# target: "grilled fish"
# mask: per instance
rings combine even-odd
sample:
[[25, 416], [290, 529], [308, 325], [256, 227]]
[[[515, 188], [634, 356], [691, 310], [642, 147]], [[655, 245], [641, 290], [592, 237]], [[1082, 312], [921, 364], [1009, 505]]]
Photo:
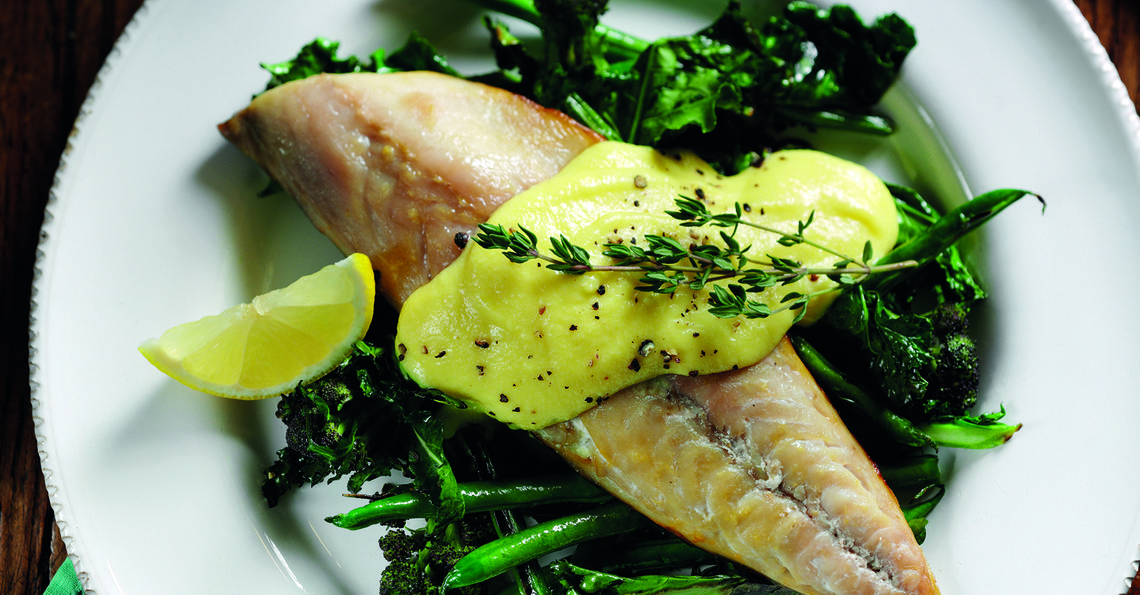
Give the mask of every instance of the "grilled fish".
[[297, 201], [316, 227], [345, 253], [367, 253], [380, 276], [381, 292], [397, 304], [458, 256], [455, 235], [471, 233], [499, 204], [526, 188], [557, 173], [572, 157], [603, 138], [559, 111], [546, 109], [514, 93], [434, 73], [419, 72], [388, 75], [320, 75], [257, 97], [248, 108], [218, 127], [224, 137], [263, 166]]
[[[696, 545], [736, 561], [807, 595], [938, 594], [933, 575], [890, 490], [785, 340], [761, 362], [740, 370], [692, 377], [664, 376], [624, 389], [579, 417], [533, 432], [575, 468], [665, 528]], [[368, 253], [381, 276], [381, 291], [396, 307], [459, 254], [454, 235], [469, 233], [508, 197], [554, 174], [578, 153], [602, 139], [566, 116], [501, 90], [433, 73], [324, 75], [290, 83], [264, 93], [218, 129], [284, 186], [314, 222], [342, 251]]]
[[705, 549], [760, 571], [771, 579], [806, 594], [870, 595], [936, 593], [935, 582], [892, 493], [799, 359], [786, 337], [765, 360], [740, 370], [700, 376], [666, 376], [622, 390], [601, 405], [574, 419], [534, 432], [579, 471], [668, 530]]

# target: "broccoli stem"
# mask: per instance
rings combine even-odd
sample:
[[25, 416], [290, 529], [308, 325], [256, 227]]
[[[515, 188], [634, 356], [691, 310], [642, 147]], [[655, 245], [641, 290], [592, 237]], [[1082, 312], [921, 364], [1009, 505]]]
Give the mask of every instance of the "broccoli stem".
[[906, 486], [913, 488], [921, 488], [939, 480], [940, 474], [937, 457], [933, 455], [918, 455], [920, 456], [909, 457], [900, 462], [894, 462], [880, 465], [880, 474], [888, 484]]
[[988, 419], [963, 416], [916, 424], [889, 410], [864, 391], [846, 379], [844, 375], [836, 369], [806, 340], [796, 335], [790, 335], [790, 339], [808, 370], [830, 398], [849, 403], [892, 439], [902, 444], [919, 447], [928, 446], [975, 449], [986, 449], [1001, 445], [1010, 439], [1021, 426], [999, 423]]
[[[536, 560], [529, 560], [508, 570], [514, 590], [505, 592], [501, 595], [547, 595], [553, 595], [545, 573]], [[526, 521], [518, 510], [497, 510], [492, 513], [492, 521], [499, 539], [518, 533], [526, 525]]]
[[488, 10], [496, 12], [522, 20], [537, 26], [541, 27], [542, 23], [541, 17], [535, 6], [533, 0], [470, 0], [474, 3]]
[[852, 383], [809, 343], [798, 335], [789, 335], [790, 340], [813, 377], [830, 398], [849, 404], [862, 414], [887, 436], [899, 443], [916, 447], [933, 446], [937, 441], [905, 418], [888, 409], [859, 387]]
[[621, 140], [621, 134], [611, 123], [603, 117], [577, 93], [570, 93], [566, 98], [563, 107], [566, 112], [610, 140]]
[[[487, 512], [542, 504], [574, 502], [579, 503], [603, 503], [613, 498], [608, 493], [577, 475], [567, 474], [555, 476], [514, 481], [476, 481], [460, 484], [459, 489], [466, 513]], [[406, 493], [374, 501], [345, 513], [328, 517], [324, 520], [341, 528], [356, 530], [376, 524], [414, 518], [434, 518], [439, 512], [435, 503], [427, 496], [417, 493]]]
[[938, 421], [919, 425], [920, 429], [932, 438], [938, 446], [945, 447], [973, 449], [986, 449], [995, 447], [1005, 443], [1021, 428], [1021, 424], [1014, 425], [987, 421], [980, 422], [967, 416], [943, 421]]
[[[635, 57], [650, 46], [650, 43], [640, 38], [612, 28], [602, 24], [598, 24], [595, 31], [601, 39], [607, 50], [615, 54], [629, 58]], [[535, 5], [534, 0], [468, 0], [473, 3], [486, 9], [519, 19], [534, 25], [542, 29], [544, 25], [542, 17]]]

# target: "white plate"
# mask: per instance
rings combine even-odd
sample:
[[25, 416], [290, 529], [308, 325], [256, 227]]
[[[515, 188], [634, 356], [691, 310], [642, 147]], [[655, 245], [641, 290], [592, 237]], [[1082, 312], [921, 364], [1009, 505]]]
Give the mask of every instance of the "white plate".
[[[151, 0], [128, 29], [86, 105], [49, 206], [35, 295], [33, 355], [37, 433], [52, 501], [69, 551], [90, 590], [100, 593], [375, 593], [379, 560], [375, 533], [332, 529], [321, 518], [346, 508], [338, 485], [306, 491], [271, 510], [259, 496], [259, 476], [282, 441], [271, 403], [231, 403], [193, 393], [156, 372], [134, 349], [144, 338], [288, 282], [340, 256], [286, 198], [254, 198], [264, 179], [256, 167], [224, 143], [213, 127], [243, 105], [267, 80], [257, 63], [284, 59], [317, 34], [342, 39], [348, 53], [396, 47], [416, 28], [454, 55], [481, 55], [485, 37], [475, 12], [444, 0], [242, 0]], [[913, 178], [955, 200], [958, 184], [925, 117], [933, 120], [975, 191], [1015, 185], [1041, 192], [1050, 202], [1044, 215], [1028, 200], [1005, 213], [987, 229], [987, 266], [992, 280], [994, 333], [987, 349], [986, 406], [1007, 405], [1010, 417], [1026, 424], [1014, 441], [997, 451], [956, 455], [950, 492], [933, 519], [926, 550], [946, 595], [1029, 593], [1121, 593], [1140, 539], [1140, 475], [1135, 472], [1140, 446], [1140, 320], [1132, 300], [1140, 291], [1131, 263], [1140, 253], [1140, 124], [1107, 58], [1070, 0], [950, 1], [862, 0], [854, 3], [867, 17], [896, 9], [916, 26], [920, 42], [905, 68], [905, 85], [889, 101], [907, 131], [891, 143], [853, 143], [844, 148], [889, 175]], [[656, 4], [617, 2], [609, 22], [643, 35], [695, 30], [717, 11], [698, 2]], [[468, 72], [478, 61], [456, 60]], [[913, 108], [907, 89], [926, 111]]]

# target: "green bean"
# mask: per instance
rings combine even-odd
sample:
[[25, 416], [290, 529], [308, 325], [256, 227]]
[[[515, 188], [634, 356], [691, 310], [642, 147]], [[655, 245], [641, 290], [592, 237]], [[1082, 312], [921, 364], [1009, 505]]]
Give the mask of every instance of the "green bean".
[[829, 397], [849, 403], [894, 441], [915, 447], [932, 446], [936, 442], [907, 419], [890, 410], [860, 388], [849, 381], [841, 372], [836, 369], [809, 343], [799, 335], [788, 335], [795, 349], [813, 377]]
[[[554, 595], [549, 582], [549, 577], [536, 559], [515, 567], [510, 573], [509, 582], [511, 586], [504, 589], [501, 595]], [[458, 453], [464, 456], [479, 476], [491, 480], [499, 480], [499, 473], [495, 459], [488, 450], [488, 443], [478, 438], [472, 441], [467, 439], [466, 433], [457, 434]], [[520, 509], [511, 509], [499, 508], [488, 513], [496, 534], [500, 538], [507, 535], [516, 533], [527, 524]], [[585, 483], [580, 476], [569, 477], [567, 481]]]
[[893, 461], [885, 463], [879, 465], [880, 474], [889, 485], [905, 487], [919, 495], [931, 485], [939, 485], [941, 481], [938, 457], [934, 455], [925, 454], [905, 458], [900, 461]]
[[717, 556], [687, 543], [672, 535], [663, 537], [653, 536], [643, 539], [599, 540], [580, 545], [566, 560], [576, 566], [599, 569], [608, 572], [620, 574], [642, 574], [663, 571], [673, 571], [679, 568], [689, 568], [711, 564], [718, 560]]
[[583, 541], [614, 536], [652, 525], [651, 521], [622, 503], [618, 502], [600, 507], [592, 511], [544, 522], [481, 546], [461, 559], [443, 581], [443, 589], [457, 588], [478, 583], [498, 575], [518, 565]]
[[567, 589], [566, 593], [596, 593], [633, 595], [638, 594], [703, 595], [800, 595], [792, 590], [767, 582], [752, 582], [744, 576], [735, 573], [684, 575], [656, 575], [622, 576], [580, 567], [561, 559], [550, 564], [550, 570]]
[[859, 114], [841, 110], [798, 109], [790, 107], [777, 109], [779, 113], [806, 126], [818, 128], [846, 130], [884, 136], [892, 134], [894, 130], [894, 124], [889, 120], [879, 116]]
[[[532, 478], [521, 481], [476, 481], [460, 484], [459, 489], [466, 513], [484, 512], [542, 504], [575, 502], [580, 503], [600, 503], [613, 499], [608, 493], [578, 475], [565, 474], [543, 478]], [[345, 513], [325, 518], [329, 522], [341, 528], [356, 530], [380, 523], [417, 518], [433, 518], [437, 513], [435, 506], [428, 497], [417, 493], [406, 493], [374, 501]]]
[[[547, 577], [536, 559], [514, 566], [509, 573], [515, 591], [509, 591], [510, 595], [552, 595], [550, 587], [547, 583]], [[499, 538], [517, 533], [525, 526], [525, 520], [520, 512], [516, 510], [496, 510], [490, 514], [495, 530]]]
[[1035, 196], [1044, 204], [1040, 196], [1026, 190], [1012, 189], [1001, 189], [982, 194], [940, 217], [926, 232], [894, 250], [880, 260], [878, 264], [894, 263], [909, 260], [923, 261], [936, 255], [955, 243], [963, 236], [980, 227], [1006, 208], [1027, 195]]
[[615, 552], [606, 558], [603, 567], [604, 572], [625, 575], [636, 575], [657, 572], [670, 571], [680, 568], [694, 567], [713, 563], [716, 559], [715, 555], [676, 538], [670, 538], [632, 545]]
[[610, 140], [622, 140], [621, 133], [613, 127], [611, 123], [603, 117], [577, 93], [570, 93], [566, 98], [561, 110], [566, 112]]
[[[984, 193], [963, 204], [941, 217], [927, 229], [909, 241], [893, 250], [877, 261], [876, 265], [892, 264], [907, 261], [916, 261], [920, 264], [934, 257], [951, 246], [964, 236], [980, 227], [1004, 209], [1026, 196], [1034, 196], [1044, 205], [1042, 197], [1026, 190], [1012, 189], [1001, 189]], [[904, 272], [882, 275], [868, 279], [865, 286], [869, 288], [879, 288], [887, 285]]]

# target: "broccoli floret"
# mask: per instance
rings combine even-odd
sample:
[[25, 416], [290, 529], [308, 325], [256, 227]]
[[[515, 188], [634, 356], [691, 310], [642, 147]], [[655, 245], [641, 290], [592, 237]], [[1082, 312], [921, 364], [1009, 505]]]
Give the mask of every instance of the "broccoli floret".
[[335, 418], [334, 413], [352, 397], [347, 385], [338, 379], [330, 379], [325, 382], [318, 384], [314, 394], [305, 394], [305, 389], [299, 389], [282, 397], [278, 404], [277, 415], [286, 426], [286, 442], [289, 447], [301, 454], [304, 459], [314, 461], [322, 458], [310, 448], [314, 445], [326, 449], [336, 449], [347, 428]]
[[393, 529], [379, 539], [380, 548], [387, 565], [381, 574], [379, 590], [380, 595], [435, 594], [440, 592], [439, 587], [431, 583], [422, 563], [420, 554], [428, 538], [423, 532], [403, 529]]
[[936, 399], [948, 409], [947, 414], [963, 414], [976, 403], [980, 378], [976, 342], [972, 337], [964, 334], [955, 334], [944, 338], [936, 351], [937, 362], [928, 393], [928, 399]]
[[964, 415], [977, 403], [980, 380], [979, 363], [976, 340], [969, 332], [970, 301], [943, 305], [934, 310], [929, 317], [937, 343], [932, 352], [935, 358], [934, 370], [928, 377], [929, 382], [924, 401], [924, 407], [927, 418]]
[[262, 490], [270, 506], [274, 506], [280, 497], [293, 487], [351, 475], [353, 485], [362, 485], [364, 481], [385, 473], [387, 469], [374, 465], [364, 443], [356, 440], [358, 423], [343, 413], [344, 405], [352, 402], [352, 396], [342, 373], [333, 373], [313, 386], [297, 388], [291, 393], [282, 396], [277, 408], [277, 416], [285, 425], [286, 448], [277, 451], [278, 460], [269, 467]]
[[311, 385], [298, 387], [290, 393], [283, 395], [278, 403], [277, 416], [285, 426], [286, 447], [277, 451], [278, 460], [268, 468], [262, 490], [270, 506], [293, 487], [329, 482], [348, 476], [348, 490], [355, 492], [367, 481], [403, 467], [407, 447], [403, 443], [411, 433], [405, 417], [424, 408], [435, 408], [435, 401], [421, 395], [421, 389], [402, 377], [393, 358], [378, 347], [362, 341], [358, 343], [352, 355], [337, 368]]
[[[442, 531], [432, 533], [425, 529], [394, 528], [380, 538], [379, 543], [382, 553], [388, 564], [381, 574], [379, 594], [384, 595], [440, 595], [444, 592], [440, 585], [444, 578], [461, 558], [481, 544], [494, 538], [493, 528], [486, 521], [486, 515], [469, 515], [461, 521], [448, 527]], [[466, 587], [447, 590], [448, 595], [478, 595], [482, 588], [479, 584]]]

